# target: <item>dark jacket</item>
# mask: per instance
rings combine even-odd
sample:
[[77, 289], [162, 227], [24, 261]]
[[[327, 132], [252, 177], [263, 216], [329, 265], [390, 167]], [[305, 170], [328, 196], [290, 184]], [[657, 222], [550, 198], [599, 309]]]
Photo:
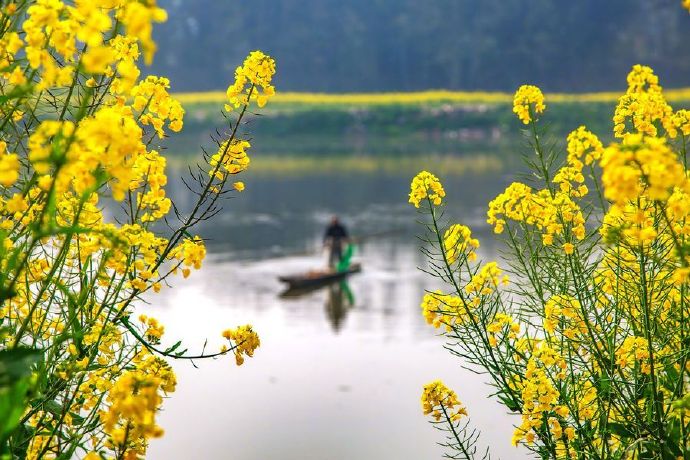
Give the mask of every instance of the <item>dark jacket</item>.
[[324, 237], [324, 241], [330, 240], [334, 246], [340, 246], [343, 240], [348, 238], [348, 233], [345, 227], [339, 223], [335, 223], [330, 225], [326, 230]]

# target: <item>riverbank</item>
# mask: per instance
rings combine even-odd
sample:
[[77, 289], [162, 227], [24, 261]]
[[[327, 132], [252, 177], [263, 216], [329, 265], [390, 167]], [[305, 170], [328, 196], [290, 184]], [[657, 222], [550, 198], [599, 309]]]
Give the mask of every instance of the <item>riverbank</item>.
[[[249, 114], [241, 128], [251, 135], [253, 152], [290, 156], [296, 154], [310, 156], [350, 155], [363, 156], [413, 156], [419, 154], [465, 156], [480, 152], [487, 152], [504, 158], [515, 157], [521, 137], [522, 127], [512, 114], [512, 95], [507, 93], [429, 91], [414, 93], [328, 94], [306, 93], [278, 93], [259, 114]], [[599, 93], [547, 95], [546, 131], [562, 144], [569, 132], [584, 124], [605, 142], [612, 140], [612, 117], [619, 92]], [[168, 142], [168, 154], [183, 155], [197, 151], [201, 145], [210, 150], [216, 149], [208, 138], [228, 123], [221, 111], [226, 96], [221, 92], [177, 94], [187, 111], [184, 132]], [[690, 88], [667, 91], [668, 98], [675, 108], [690, 107]]]

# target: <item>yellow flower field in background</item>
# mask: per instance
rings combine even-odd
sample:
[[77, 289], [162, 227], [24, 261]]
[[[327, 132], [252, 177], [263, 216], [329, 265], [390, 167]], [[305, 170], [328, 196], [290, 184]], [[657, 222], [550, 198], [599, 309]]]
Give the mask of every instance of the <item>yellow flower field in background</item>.
[[[275, 95], [272, 100], [273, 105], [362, 105], [366, 106], [409, 105], [437, 103], [510, 104], [513, 100], [513, 95], [509, 93], [497, 92], [430, 90], [432, 91], [377, 93], [344, 93], [340, 94], [326, 93], [283, 92]], [[620, 92], [595, 92], [574, 94], [561, 93], [545, 94], [546, 98], [552, 103], [590, 103], [597, 102], [606, 103], [617, 102]], [[221, 103], [225, 101], [226, 93], [218, 91], [209, 92], [175, 93], [175, 98], [184, 104], [207, 103]], [[690, 88], [665, 90], [665, 97], [670, 102], [681, 102], [690, 101]]]

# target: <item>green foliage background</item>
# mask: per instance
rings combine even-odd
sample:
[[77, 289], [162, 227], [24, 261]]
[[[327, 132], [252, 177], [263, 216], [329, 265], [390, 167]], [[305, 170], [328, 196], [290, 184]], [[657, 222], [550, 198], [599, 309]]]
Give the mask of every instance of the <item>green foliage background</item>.
[[247, 2], [212, 0], [161, 0], [160, 4], [170, 12], [169, 21], [154, 29], [159, 51], [152, 72], [170, 76], [176, 91], [209, 90], [223, 88], [238, 62], [252, 49], [262, 49], [274, 56], [282, 67], [275, 84], [283, 91], [315, 91], [338, 92], [367, 91], [404, 91], [434, 88], [514, 91], [517, 86], [526, 82], [538, 85], [544, 90], [569, 92], [624, 89], [622, 78], [636, 62], [652, 66], [668, 87], [687, 86], [690, 68], [690, 15], [679, 6], [679, 0], [348, 0], [254, 0]]

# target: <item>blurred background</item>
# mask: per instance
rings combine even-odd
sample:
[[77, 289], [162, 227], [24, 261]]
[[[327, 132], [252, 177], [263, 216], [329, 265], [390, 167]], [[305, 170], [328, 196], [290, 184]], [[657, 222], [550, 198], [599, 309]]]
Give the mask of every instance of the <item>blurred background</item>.
[[567, 2], [552, 0], [254, 0], [250, 3], [212, 0], [167, 0], [159, 2], [169, 11], [169, 21], [155, 29], [159, 50], [153, 71], [170, 76], [177, 91], [224, 90], [234, 69], [250, 50], [261, 49], [271, 54], [280, 64], [276, 83], [282, 91], [337, 92], [408, 91], [436, 88], [462, 90], [488, 90], [511, 91], [528, 81], [547, 91], [573, 92], [625, 89], [624, 76], [633, 62], [642, 62], [653, 67], [669, 86], [687, 85], [686, 77], [690, 71], [690, 18], [676, 0], [582, 0]]
[[[515, 419], [492, 400], [484, 377], [469, 372], [443, 348], [444, 339], [422, 319], [419, 304], [425, 289], [437, 289], [439, 284], [416, 268], [425, 266], [416, 236], [424, 229], [415, 221], [423, 218], [407, 202], [410, 180], [421, 168], [435, 172], [444, 183], [448, 196], [447, 219], [471, 226], [481, 242], [481, 259], [500, 259], [500, 243], [485, 225], [486, 204], [524, 169], [519, 160], [527, 148], [512, 110], [512, 94], [520, 84], [537, 84], [548, 93], [545, 120], [557, 150], [569, 132], [584, 123], [605, 141], [611, 139], [613, 109], [633, 63], [653, 66], [674, 108], [690, 107], [690, 15], [674, 0], [580, 0], [574, 3], [557, 0], [254, 0], [250, 2], [160, 0], [170, 19], [154, 30], [159, 50], [149, 73], [168, 76], [187, 112], [184, 131], [166, 140], [170, 180], [167, 190], [181, 208], [192, 200], [179, 177], [200, 158], [201, 148], [216, 151], [209, 136], [228, 127], [221, 111], [225, 89], [247, 53], [258, 48], [277, 59], [276, 97], [240, 129], [252, 142], [250, 169], [240, 177], [248, 188], [225, 203], [223, 213], [200, 230], [210, 252], [202, 270], [155, 297], [141, 309], [163, 321], [170, 341], [182, 338], [190, 350], [219, 347], [221, 330], [251, 322], [263, 341], [255, 356], [238, 369], [231, 358], [211, 362], [177, 363], [179, 390], [165, 403], [161, 423], [167, 435], [151, 444], [150, 459], [191, 458], [249, 460], [433, 459], [442, 457], [442, 435], [428, 424], [419, 402], [423, 384], [441, 378], [457, 392], [496, 458], [525, 459], [525, 453], [509, 444]], [[354, 258], [363, 271], [339, 282], [304, 292], [288, 292], [278, 278], [326, 268], [323, 233], [332, 216], [337, 214], [352, 236], [359, 238]]]

